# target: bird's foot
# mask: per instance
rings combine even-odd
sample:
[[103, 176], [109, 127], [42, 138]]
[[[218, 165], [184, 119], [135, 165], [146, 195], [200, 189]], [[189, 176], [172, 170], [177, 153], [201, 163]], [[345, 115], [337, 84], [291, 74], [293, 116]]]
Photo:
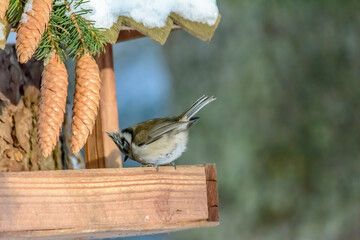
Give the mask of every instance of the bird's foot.
[[157, 172], [159, 171], [159, 166], [155, 164], [149, 163], [147, 164], [141, 165], [141, 167], [155, 167]]
[[168, 164], [172, 166], [173, 166], [176, 171], [176, 166], [175, 162], [171, 162], [171, 163]]

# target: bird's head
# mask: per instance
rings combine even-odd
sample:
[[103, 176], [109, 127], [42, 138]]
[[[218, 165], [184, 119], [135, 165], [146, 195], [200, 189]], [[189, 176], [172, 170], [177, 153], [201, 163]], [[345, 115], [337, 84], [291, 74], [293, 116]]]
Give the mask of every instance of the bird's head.
[[107, 134], [113, 141], [124, 155], [129, 157], [130, 155], [132, 139], [133, 135], [131, 130], [127, 129], [125, 129], [118, 132], [107, 132]]

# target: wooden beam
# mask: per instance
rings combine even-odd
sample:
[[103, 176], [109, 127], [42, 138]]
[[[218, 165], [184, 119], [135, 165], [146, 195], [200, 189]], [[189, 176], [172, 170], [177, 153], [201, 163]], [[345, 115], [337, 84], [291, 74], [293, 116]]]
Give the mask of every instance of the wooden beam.
[[217, 198], [217, 189], [208, 186], [208, 181], [216, 182], [216, 173], [214, 178], [210, 178], [215, 170], [215, 165], [202, 165], [200, 166], [178, 166], [176, 170], [171, 166], [160, 167], [158, 173], [153, 167], [73, 170], [60, 171], [19, 172], [0, 173], [0, 238], [4, 239], [30, 237], [35, 238], [42, 237], [48, 239], [75, 238], [98, 238], [152, 234], [198, 227], [219, 225], [219, 220], [213, 217], [214, 211], [208, 209], [218, 205]]
[[217, 222], [219, 221], [219, 203], [217, 187], [217, 181], [216, 168], [215, 164], [207, 164], [209, 165], [205, 165], [205, 169], [207, 190], [208, 210], [209, 214], [208, 217], [208, 221], [212, 221]]
[[[116, 43], [125, 41], [132, 40], [144, 37], [146, 37], [147, 36], [143, 34], [136, 30], [132, 28], [126, 28], [128, 29], [124, 29], [120, 30]], [[171, 32], [182, 29], [182, 28], [176, 25], [173, 25], [171, 29]]]
[[136, 30], [132, 29], [128, 29], [130, 30], [122, 30], [120, 31], [116, 42], [119, 42], [131, 40], [144, 37], [146, 36]]
[[120, 152], [110, 138], [105, 133], [109, 131], [119, 131], [117, 105], [115, 79], [113, 65], [113, 53], [111, 44], [107, 44], [105, 48], [106, 52], [102, 54], [96, 59], [99, 67], [101, 80], [100, 103], [99, 111], [92, 134], [89, 137], [85, 146], [85, 150], [86, 168], [116, 168], [122, 166], [121, 156]]

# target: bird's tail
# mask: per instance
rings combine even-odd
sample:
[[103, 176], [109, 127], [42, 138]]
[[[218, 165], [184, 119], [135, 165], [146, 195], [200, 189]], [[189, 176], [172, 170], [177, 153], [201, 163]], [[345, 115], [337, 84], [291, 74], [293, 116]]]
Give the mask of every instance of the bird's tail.
[[180, 121], [190, 121], [194, 120], [195, 122], [198, 118], [193, 116], [199, 111], [204, 107], [204, 106], [217, 99], [212, 96], [210, 97], [204, 95], [198, 99], [192, 106], [183, 113], [180, 116]]

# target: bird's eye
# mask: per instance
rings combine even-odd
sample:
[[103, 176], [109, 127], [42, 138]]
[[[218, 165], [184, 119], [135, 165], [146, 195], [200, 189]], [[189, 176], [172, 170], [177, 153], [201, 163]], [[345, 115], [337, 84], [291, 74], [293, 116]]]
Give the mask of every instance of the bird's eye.
[[130, 149], [130, 145], [126, 139], [122, 138], [121, 139], [121, 145], [122, 149], [125, 153], [129, 153]]

